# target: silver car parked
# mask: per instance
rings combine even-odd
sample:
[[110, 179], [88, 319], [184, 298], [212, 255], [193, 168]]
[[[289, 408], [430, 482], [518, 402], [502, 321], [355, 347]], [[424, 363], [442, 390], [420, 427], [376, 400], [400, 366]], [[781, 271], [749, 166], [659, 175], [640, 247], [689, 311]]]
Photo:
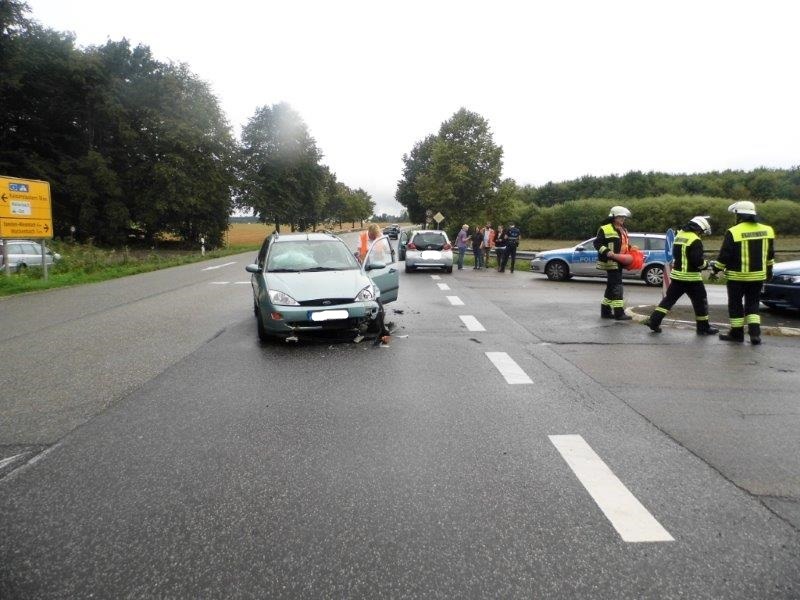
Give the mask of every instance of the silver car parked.
[[405, 269], [407, 273], [420, 268], [439, 268], [451, 274], [453, 267], [453, 255], [452, 246], [446, 233], [441, 230], [418, 230], [412, 232], [405, 247]]
[[[0, 268], [5, 269], [5, 253], [9, 258], [10, 272], [22, 271], [29, 267], [41, 267], [42, 263], [42, 244], [30, 240], [8, 239], [5, 242], [5, 250], [0, 242]], [[45, 256], [47, 265], [51, 265], [55, 262], [61, 259], [61, 255], [50, 250], [46, 250]]]

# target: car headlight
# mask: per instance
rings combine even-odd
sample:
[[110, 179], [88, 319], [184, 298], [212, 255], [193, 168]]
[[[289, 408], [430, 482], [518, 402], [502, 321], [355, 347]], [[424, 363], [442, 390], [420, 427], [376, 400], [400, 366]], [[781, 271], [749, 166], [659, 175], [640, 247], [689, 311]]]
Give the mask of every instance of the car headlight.
[[281, 291], [269, 289], [268, 292], [271, 304], [278, 305], [299, 306], [299, 302], [287, 294]]
[[355, 301], [368, 301], [375, 300], [377, 294], [376, 293], [374, 286], [371, 284], [364, 288], [359, 292], [355, 298]]

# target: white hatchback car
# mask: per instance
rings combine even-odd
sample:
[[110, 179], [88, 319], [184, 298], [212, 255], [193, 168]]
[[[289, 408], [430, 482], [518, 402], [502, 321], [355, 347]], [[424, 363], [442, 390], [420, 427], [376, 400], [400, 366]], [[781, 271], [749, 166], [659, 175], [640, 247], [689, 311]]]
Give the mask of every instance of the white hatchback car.
[[[29, 267], [41, 267], [42, 263], [42, 245], [36, 242], [28, 240], [8, 239], [5, 242], [5, 252], [9, 257], [10, 272], [14, 272], [24, 270]], [[61, 259], [61, 255], [46, 249], [46, 261], [47, 265], [51, 265], [55, 262]], [[0, 268], [5, 269], [5, 257], [3, 254], [3, 245], [0, 243]]]
[[453, 253], [452, 246], [446, 233], [441, 230], [418, 230], [412, 232], [405, 247], [405, 271], [410, 272], [419, 268], [438, 268], [451, 274], [453, 267]]

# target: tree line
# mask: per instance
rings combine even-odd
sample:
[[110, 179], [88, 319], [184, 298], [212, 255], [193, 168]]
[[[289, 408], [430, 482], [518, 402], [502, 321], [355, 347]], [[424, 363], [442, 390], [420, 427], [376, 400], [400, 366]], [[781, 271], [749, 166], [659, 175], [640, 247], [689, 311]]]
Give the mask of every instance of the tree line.
[[210, 245], [220, 244], [233, 209], [253, 212], [261, 221], [303, 229], [324, 222], [360, 221], [372, 215], [375, 205], [367, 191], [347, 187], [321, 161], [322, 156], [300, 116], [286, 104], [258, 107], [237, 141], [208, 84], [196, 77], [186, 64], [156, 61], [147, 45], [132, 46], [125, 39], [83, 49], [76, 47], [73, 36], [47, 28], [28, 17], [28, 5], [17, 0], [0, 0], [0, 175], [50, 181], [55, 236], [66, 237], [74, 226], [76, 237], [114, 245], [138, 236], [150, 241], [165, 234], [195, 243], [202, 235]]
[[800, 235], [800, 166], [786, 170], [760, 168], [749, 172], [739, 171], [713, 172], [693, 175], [632, 171], [623, 175], [590, 176], [559, 183], [550, 182], [540, 187], [520, 186], [512, 179], [501, 177], [503, 149], [494, 143], [488, 122], [481, 116], [462, 108], [440, 126], [439, 131], [416, 143], [408, 154], [403, 156], [404, 169], [394, 198], [406, 208], [413, 222], [430, 224], [430, 215], [440, 211], [446, 218], [443, 226], [454, 236], [463, 222], [472, 225], [517, 223], [525, 236], [537, 238], [578, 239], [593, 235], [599, 222], [606, 217], [611, 206], [622, 203], [634, 212], [630, 223], [637, 231], [660, 232], [683, 225], [694, 215], [710, 215], [716, 231], [722, 232], [733, 223], [733, 216], [727, 212], [728, 205], [737, 200], [748, 199], [757, 202], [759, 214], [781, 234]]

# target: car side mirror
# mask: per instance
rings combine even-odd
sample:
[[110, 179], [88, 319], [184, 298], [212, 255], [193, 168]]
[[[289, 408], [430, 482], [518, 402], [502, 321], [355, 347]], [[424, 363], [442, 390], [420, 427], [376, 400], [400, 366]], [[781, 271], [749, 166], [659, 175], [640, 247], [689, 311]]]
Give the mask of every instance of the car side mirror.
[[585, 247], [582, 245], [578, 245], [575, 250], [580, 252], [585, 251]]
[[385, 262], [373, 261], [371, 261], [365, 268], [366, 271], [377, 269], [383, 269], [387, 266]]
[[257, 264], [250, 264], [246, 265], [245, 270], [250, 273], [256, 274], [260, 272], [261, 270], [260, 266]]

